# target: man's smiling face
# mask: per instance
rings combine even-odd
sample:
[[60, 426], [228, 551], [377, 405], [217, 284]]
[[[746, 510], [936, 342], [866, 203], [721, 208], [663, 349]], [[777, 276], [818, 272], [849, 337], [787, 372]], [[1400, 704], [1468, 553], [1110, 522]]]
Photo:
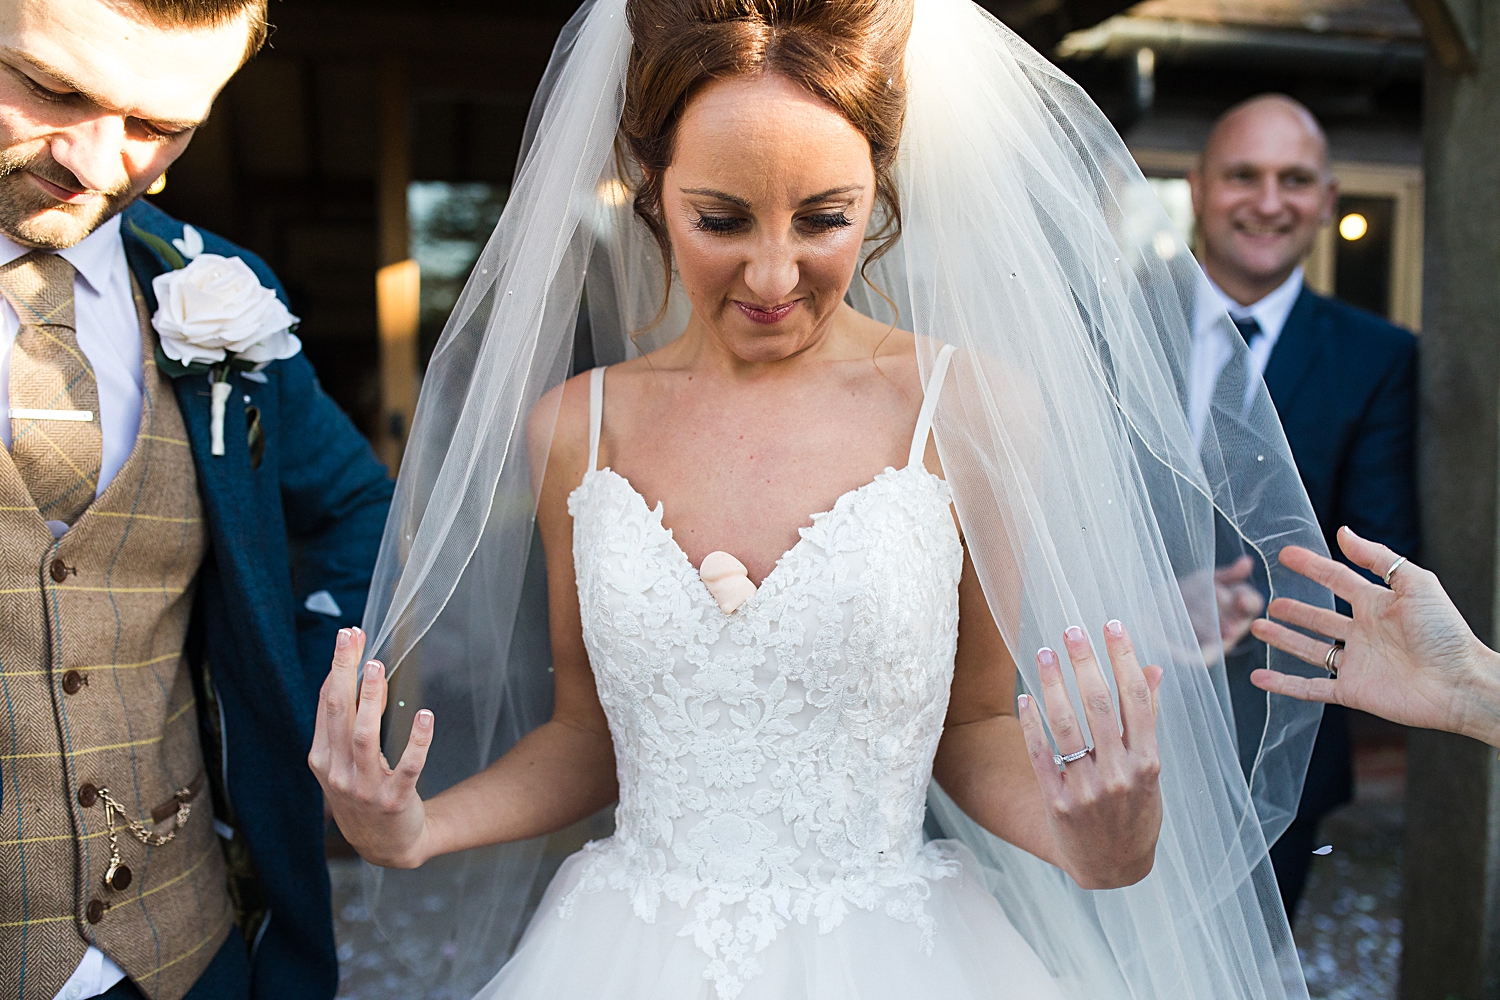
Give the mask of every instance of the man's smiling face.
[[1329, 172], [1326, 141], [1315, 120], [1300, 106], [1286, 98], [1268, 97], [1249, 102], [1222, 118], [1205, 147], [1202, 165], [1191, 175], [1194, 205], [1204, 245], [1205, 267], [1221, 288], [1246, 305], [1257, 300], [1284, 281], [1310, 249], [1320, 227], [1331, 219], [1338, 192]]
[[74, 245], [140, 195], [184, 151], [221, 88], [244, 61], [250, 36], [249, 16], [219, 26], [186, 28], [153, 24], [124, 0], [0, 0], [0, 233], [25, 246], [58, 250]]

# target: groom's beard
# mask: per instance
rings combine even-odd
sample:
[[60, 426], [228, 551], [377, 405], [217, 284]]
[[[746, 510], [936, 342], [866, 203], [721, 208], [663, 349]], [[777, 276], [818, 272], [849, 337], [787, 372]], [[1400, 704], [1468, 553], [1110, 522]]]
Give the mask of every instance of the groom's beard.
[[30, 173], [68, 190], [78, 190], [84, 187], [73, 173], [60, 165], [44, 150], [30, 157], [19, 157], [8, 151], [0, 151], [0, 232], [19, 244], [37, 249], [60, 250], [74, 246], [132, 202], [137, 193], [128, 186], [112, 191], [97, 192], [99, 196], [82, 205], [61, 203], [38, 188], [25, 174]]

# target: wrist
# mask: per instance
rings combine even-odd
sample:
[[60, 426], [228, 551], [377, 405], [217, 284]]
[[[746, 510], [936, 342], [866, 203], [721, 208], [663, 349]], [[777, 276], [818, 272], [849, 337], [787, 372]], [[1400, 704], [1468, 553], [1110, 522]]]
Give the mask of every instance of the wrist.
[[1155, 850], [1153, 845], [1152, 849], [1130, 859], [1118, 859], [1105, 866], [1091, 866], [1087, 869], [1076, 868], [1071, 865], [1064, 866], [1064, 870], [1082, 890], [1107, 890], [1131, 886], [1145, 879], [1154, 868]]
[[443, 820], [443, 809], [434, 807], [434, 802], [425, 803], [423, 822], [417, 837], [407, 852], [408, 867], [419, 867], [436, 856], [451, 852], [454, 848], [446, 845], [447, 827]]
[[1477, 638], [1472, 641], [1473, 648], [1468, 659], [1468, 683], [1456, 694], [1461, 703], [1455, 707], [1463, 724], [1455, 728], [1464, 735], [1500, 748], [1500, 655], [1486, 647]]

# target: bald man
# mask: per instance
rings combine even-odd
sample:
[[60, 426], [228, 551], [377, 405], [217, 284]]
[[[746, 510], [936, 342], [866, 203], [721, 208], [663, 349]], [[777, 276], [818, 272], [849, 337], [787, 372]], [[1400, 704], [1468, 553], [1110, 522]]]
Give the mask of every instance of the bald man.
[[[1249, 346], [1251, 368], [1263, 378], [1282, 421], [1296, 463], [1332, 553], [1340, 553], [1334, 534], [1342, 524], [1408, 558], [1416, 556], [1418, 529], [1414, 468], [1416, 341], [1412, 334], [1357, 308], [1306, 289], [1301, 265], [1321, 227], [1333, 221], [1339, 191], [1329, 168], [1327, 141], [1317, 119], [1300, 103], [1280, 95], [1260, 95], [1229, 110], [1217, 122], [1189, 179], [1201, 238], [1202, 264], [1223, 307]], [[1325, 711], [1297, 816], [1271, 853], [1288, 916], [1293, 916], [1307, 875], [1319, 820], [1352, 796], [1352, 782], [1347, 719], [1344, 708], [1332, 705]], [[1264, 649], [1252, 639], [1227, 657], [1243, 756], [1251, 754], [1264, 717], [1264, 695], [1249, 684], [1249, 670], [1264, 663]], [[1206, 323], [1195, 343], [1194, 379], [1216, 379], [1224, 370], [1224, 353], [1203, 340], [1215, 335]]]

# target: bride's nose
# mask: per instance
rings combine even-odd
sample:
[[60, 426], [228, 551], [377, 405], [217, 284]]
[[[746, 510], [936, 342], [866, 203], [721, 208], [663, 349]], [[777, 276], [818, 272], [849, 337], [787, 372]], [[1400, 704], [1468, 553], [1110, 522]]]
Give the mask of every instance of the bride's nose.
[[800, 271], [794, 247], [786, 239], [767, 239], [759, 242], [746, 264], [744, 270], [744, 280], [749, 290], [760, 300], [759, 304], [769, 306], [779, 305], [786, 300], [797, 287], [800, 279]]

